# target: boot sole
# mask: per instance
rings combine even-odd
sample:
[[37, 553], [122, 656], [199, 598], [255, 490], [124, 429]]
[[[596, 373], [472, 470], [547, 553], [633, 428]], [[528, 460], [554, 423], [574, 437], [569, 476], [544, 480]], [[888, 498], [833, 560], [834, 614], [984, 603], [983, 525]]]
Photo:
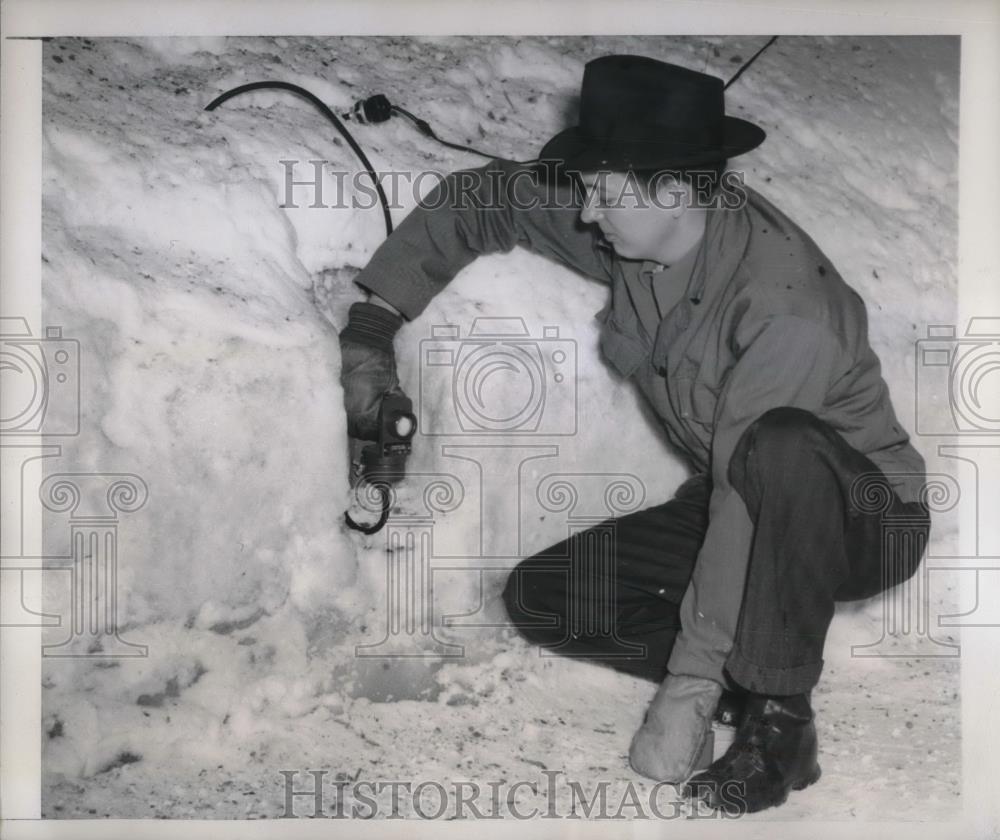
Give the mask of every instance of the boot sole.
[[817, 764], [813, 772], [811, 773], [805, 778], [794, 784], [791, 789], [795, 791], [799, 791], [804, 789], [818, 781], [821, 776], [821, 767]]
[[775, 801], [765, 804], [758, 808], [748, 810], [747, 813], [758, 813], [773, 807], [778, 807], [784, 804], [787, 800], [789, 793], [793, 791], [800, 791], [817, 782], [821, 776], [821, 767], [817, 764], [815, 768], [809, 775], [795, 783], [789, 788], [781, 798]]
[[809, 775], [792, 785], [789, 790], [779, 801], [771, 803], [753, 811], [747, 813], [757, 813], [770, 807], [777, 807], [784, 804], [787, 800], [789, 792], [802, 790], [817, 782], [820, 778], [822, 772], [820, 767], [817, 763], [814, 770]]
[[[795, 783], [778, 798], [768, 802], [760, 803], [759, 807], [753, 808], [734, 816], [740, 816], [744, 814], [759, 813], [770, 808], [782, 806], [787, 800], [790, 791], [800, 791], [815, 783], [820, 779], [822, 771], [818, 763], [809, 775]], [[712, 793], [708, 792], [699, 799], [713, 809], [724, 809], [723, 805], [716, 800]]]
[[790, 787], [780, 799], [762, 805], [761, 807], [750, 810], [746, 813], [758, 813], [769, 808], [782, 806], [787, 800], [788, 794], [793, 791], [800, 791], [808, 787], [818, 781], [821, 776], [821, 767], [817, 764], [814, 769], [809, 775], [795, 783]]

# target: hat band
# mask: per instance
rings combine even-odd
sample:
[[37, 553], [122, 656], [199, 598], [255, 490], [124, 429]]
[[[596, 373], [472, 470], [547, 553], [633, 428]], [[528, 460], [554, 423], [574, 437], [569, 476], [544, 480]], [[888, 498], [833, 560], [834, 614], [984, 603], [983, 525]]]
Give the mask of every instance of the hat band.
[[608, 149], [612, 149], [627, 146], [657, 146], [661, 145], [676, 148], [706, 149], [721, 148], [724, 144], [724, 133], [722, 124], [677, 127], [661, 124], [632, 124], [611, 125], [610, 131], [594, 132], [581, 129], [581, 137], [585, 142]]

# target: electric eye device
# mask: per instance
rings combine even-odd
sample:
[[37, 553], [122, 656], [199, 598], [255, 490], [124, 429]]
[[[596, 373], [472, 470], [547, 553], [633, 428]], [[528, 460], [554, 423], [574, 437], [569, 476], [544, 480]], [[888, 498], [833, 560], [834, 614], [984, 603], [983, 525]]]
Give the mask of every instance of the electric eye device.
[[411, 442], [417, 428], [417, 421], [413, 411], [412, 401], [404, 395], [388, 394], [382, 400], [378, 420], [378, 436], [376, 441], [363, 446], [356, 468], [358, 481], [393, 484], [405, 477], [406, 460], [411, 451]]
[[367, 534], [372, 534], [381, 530], [388, 518], [390, 503], [389, 487], [404, 480], [406, 473], [406, 461], [412, 450], [411, 441], [417, 430], [417, 420], [413, 412], [412, 401], [404, 395], [388, 393], [383, 396], [380, 406], [377, 424], [378, 428], [376, 441], [366, 444], [360, 441], [352, 441], [351, 452], [352, 469], [351, 483], [356, 495], [360, 489], [362, 497], [370, 490], [377, 494], [380, 501], [381, 512], [378, 520], [372, 525], [366, 525], [353, 519], [349, 512], [345, 512], [345, 520], [349, 527]]

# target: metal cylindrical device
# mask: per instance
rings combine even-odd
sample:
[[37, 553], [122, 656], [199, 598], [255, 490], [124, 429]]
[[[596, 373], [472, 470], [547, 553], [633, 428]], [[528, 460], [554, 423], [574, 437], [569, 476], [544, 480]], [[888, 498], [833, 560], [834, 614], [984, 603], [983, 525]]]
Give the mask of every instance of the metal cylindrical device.
[[405, 477], [406, 460], [411, 451], [411, 441], [418, 427], [411, 400], [402, 394], [389, 394], [384, 397], [379, 412], [378, 437], [376, 441], [364, 447], [361, 453], [361, 480], [376, 483], [395, 484]]

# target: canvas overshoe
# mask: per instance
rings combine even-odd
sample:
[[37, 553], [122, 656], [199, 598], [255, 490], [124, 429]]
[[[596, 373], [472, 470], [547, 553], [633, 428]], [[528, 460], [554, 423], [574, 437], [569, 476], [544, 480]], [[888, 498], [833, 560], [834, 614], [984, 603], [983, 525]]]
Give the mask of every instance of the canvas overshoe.
[[722, 686], [713, 680], [691, 676], [668, 674], [655, 695], [647, 711], [643, 724], [632, 739], [629, 754], [630, 765], [639, 774], [658, 781], [681, 784], [698, 769], [712, 760], [712, 720], [722, 692]]

